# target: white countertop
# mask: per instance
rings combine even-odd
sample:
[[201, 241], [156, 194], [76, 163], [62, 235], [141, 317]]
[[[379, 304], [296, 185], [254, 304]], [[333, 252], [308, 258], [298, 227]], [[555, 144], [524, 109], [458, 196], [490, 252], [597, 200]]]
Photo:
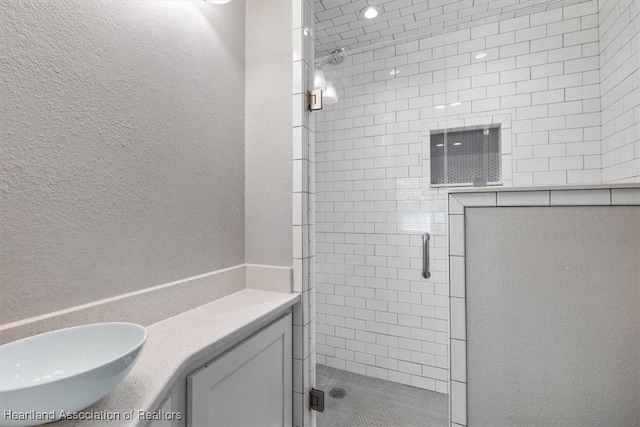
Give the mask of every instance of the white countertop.
[[[223, 351], [235, 344], [238, 340], [255, 332], [285, 312], [300, 299], [300, 295], [247, 289], [151, 325], [147, 327], [148, 338], [142, 353], [135, 366], [122, 383], [107, 396], [81, 412], [125, 413], [142, 410], [151, 412], [158, 410], [177, 379], [205, 364]], [[136, 415], [133, 420], [112, 422], [104, 421], [78, 421], [64, 420], [48, 425], [57, 427], [110, 425], [125, 426], [145, 425], [146, 421], [139, 421]]]

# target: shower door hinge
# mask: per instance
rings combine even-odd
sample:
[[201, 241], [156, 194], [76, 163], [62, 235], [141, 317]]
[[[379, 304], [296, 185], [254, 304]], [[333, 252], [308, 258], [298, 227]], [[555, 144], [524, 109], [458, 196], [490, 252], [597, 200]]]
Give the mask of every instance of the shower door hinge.
[[323, 110], [322, 97], [322, 90], [320, 89], [313, 89], [308, 95], [308, 107], [309, 111]]
[[324, 412], [324, 391], [319, 390], [312, 388], [310, 391], [310, 409], [320, 412]]

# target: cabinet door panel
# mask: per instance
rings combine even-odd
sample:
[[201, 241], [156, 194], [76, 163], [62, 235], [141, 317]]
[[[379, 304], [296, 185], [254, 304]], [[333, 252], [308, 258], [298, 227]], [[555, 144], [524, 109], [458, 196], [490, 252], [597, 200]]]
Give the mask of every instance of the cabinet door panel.
[[244, 341], [234, 348], [194, 373], [187, 377], [188, 391], [188, 425], [194, 427], [287, 427], [292, 425], [292, 371], [291, 316], [287, 315]]

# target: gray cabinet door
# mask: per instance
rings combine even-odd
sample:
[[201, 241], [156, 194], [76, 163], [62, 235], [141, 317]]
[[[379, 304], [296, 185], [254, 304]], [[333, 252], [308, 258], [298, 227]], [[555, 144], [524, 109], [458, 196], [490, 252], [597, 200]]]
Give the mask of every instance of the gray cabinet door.
[[247, 339], [232, 349], [187, 377], [187, 425], [193, 427], [288, 427], [292, 425], [292, 366], [291, 315], [289, 314]]

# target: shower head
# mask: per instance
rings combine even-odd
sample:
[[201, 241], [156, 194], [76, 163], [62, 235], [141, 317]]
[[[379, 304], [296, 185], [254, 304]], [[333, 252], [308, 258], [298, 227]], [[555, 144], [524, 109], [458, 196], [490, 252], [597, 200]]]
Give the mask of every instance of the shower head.
[[329, 55], [325, 60], [327, 64], [335, 65], [339, 65], [345, 61], [346, 57], [345, 49], [343, 48], [333, 50], [329, 51]]

